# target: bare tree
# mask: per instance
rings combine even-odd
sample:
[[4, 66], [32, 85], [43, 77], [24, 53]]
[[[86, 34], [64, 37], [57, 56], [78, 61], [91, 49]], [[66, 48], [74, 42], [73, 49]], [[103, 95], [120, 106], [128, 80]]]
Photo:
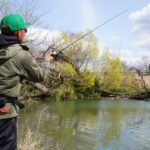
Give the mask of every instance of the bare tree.
[[22, 17], [23, 15], [26, 21], [31, 23], [33, 25], [39, 25], [41, 19], [46, 12], [42, 12], [39, 14], [37, 14], [37, 10], [41, 10], [40, 9], [36, 0], [27, 0], [23, 1], [13, 0], [7, 0], [3, 1], [0, 1], [0, 17], [1, 17], [10, 13], [18, 13], [22, 15]]

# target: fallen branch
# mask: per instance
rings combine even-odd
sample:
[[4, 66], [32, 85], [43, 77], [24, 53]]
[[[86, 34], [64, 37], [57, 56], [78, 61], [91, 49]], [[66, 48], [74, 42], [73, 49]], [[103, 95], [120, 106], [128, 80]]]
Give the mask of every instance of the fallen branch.
[[119, 97], [123, 97], [127, 98], [131, 96], [130, 94], [124, 93], [113, 93], [106, 90], [102, 90], [101, 93], [101, 97], [108, 97], [112, 98]]
[[43, 85], [39, 83], [35, 83], [31, 81], [26, 81], [24, 82], [33, 86], [37, 89], [43, 94], [45, 95], [49, 95], [50, 93], [49, 89], [47, 88]]

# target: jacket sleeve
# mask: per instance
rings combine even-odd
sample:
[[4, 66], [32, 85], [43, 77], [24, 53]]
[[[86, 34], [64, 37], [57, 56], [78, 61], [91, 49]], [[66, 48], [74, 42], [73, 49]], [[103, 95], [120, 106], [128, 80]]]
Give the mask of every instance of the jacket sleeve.
[[43, 69], [39, 66], [40, 65], [36, 63], [35, 59], [31, 56], [30, 52], [22, 50], [15, 56], [16, 58], [15, 57], [16, 65], [16, 73], [26, 79], [34, 82], [40, 82], [44, 80], [44, 78], [45, 74]]

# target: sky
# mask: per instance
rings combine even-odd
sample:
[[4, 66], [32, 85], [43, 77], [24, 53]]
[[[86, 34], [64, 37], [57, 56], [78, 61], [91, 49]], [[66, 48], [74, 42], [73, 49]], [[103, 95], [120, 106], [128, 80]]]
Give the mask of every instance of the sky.
[[43, 11], [47, 12], [45, 16], [43, 16], [42, 21], [48, 28], [49, 32], [68, 31], [76, 32], [81, 31], [85, 31], [88, 29], [92, 29], [106, 21], [108, 19], [120, 12], [126, 9], [134, 7], [132, 10], [122, 15], [105, 25], [101, 28], [94, 32], [98, 40], [99, 48], [101, 54], [105, 49], [109, 49], [115, 56], [117, 54], [123, 60], [130, 64], [137, 62], [142, 59], [150, 59], [150, 0], [90, 0], [41, 0], [43, 1], [37, 0], [38, 4], [39, 4], [40, 8], [37, 13], [43, 12]]

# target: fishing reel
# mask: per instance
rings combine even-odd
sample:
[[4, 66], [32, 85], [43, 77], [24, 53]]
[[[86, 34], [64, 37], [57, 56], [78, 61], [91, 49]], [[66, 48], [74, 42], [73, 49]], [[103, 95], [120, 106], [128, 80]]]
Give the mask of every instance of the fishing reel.
[[53, 49], [50, 53], [50, 54], [52, 57], [56, 57], [57, 56], [57, 52], [54, 50]]
[[54, 50], [53, 49], [50, 53], [50, 54], [54, 59], [55, 60], [57, 61], [59, 58], [62, 58], [60, 57], [64, 55], [63, 52], [57, 52]]
[[59, 59], [58, 58], [58, 53], [54, 50], [53, 49], [50, 53], [50, 54], [54, 59], [55, 60]]

